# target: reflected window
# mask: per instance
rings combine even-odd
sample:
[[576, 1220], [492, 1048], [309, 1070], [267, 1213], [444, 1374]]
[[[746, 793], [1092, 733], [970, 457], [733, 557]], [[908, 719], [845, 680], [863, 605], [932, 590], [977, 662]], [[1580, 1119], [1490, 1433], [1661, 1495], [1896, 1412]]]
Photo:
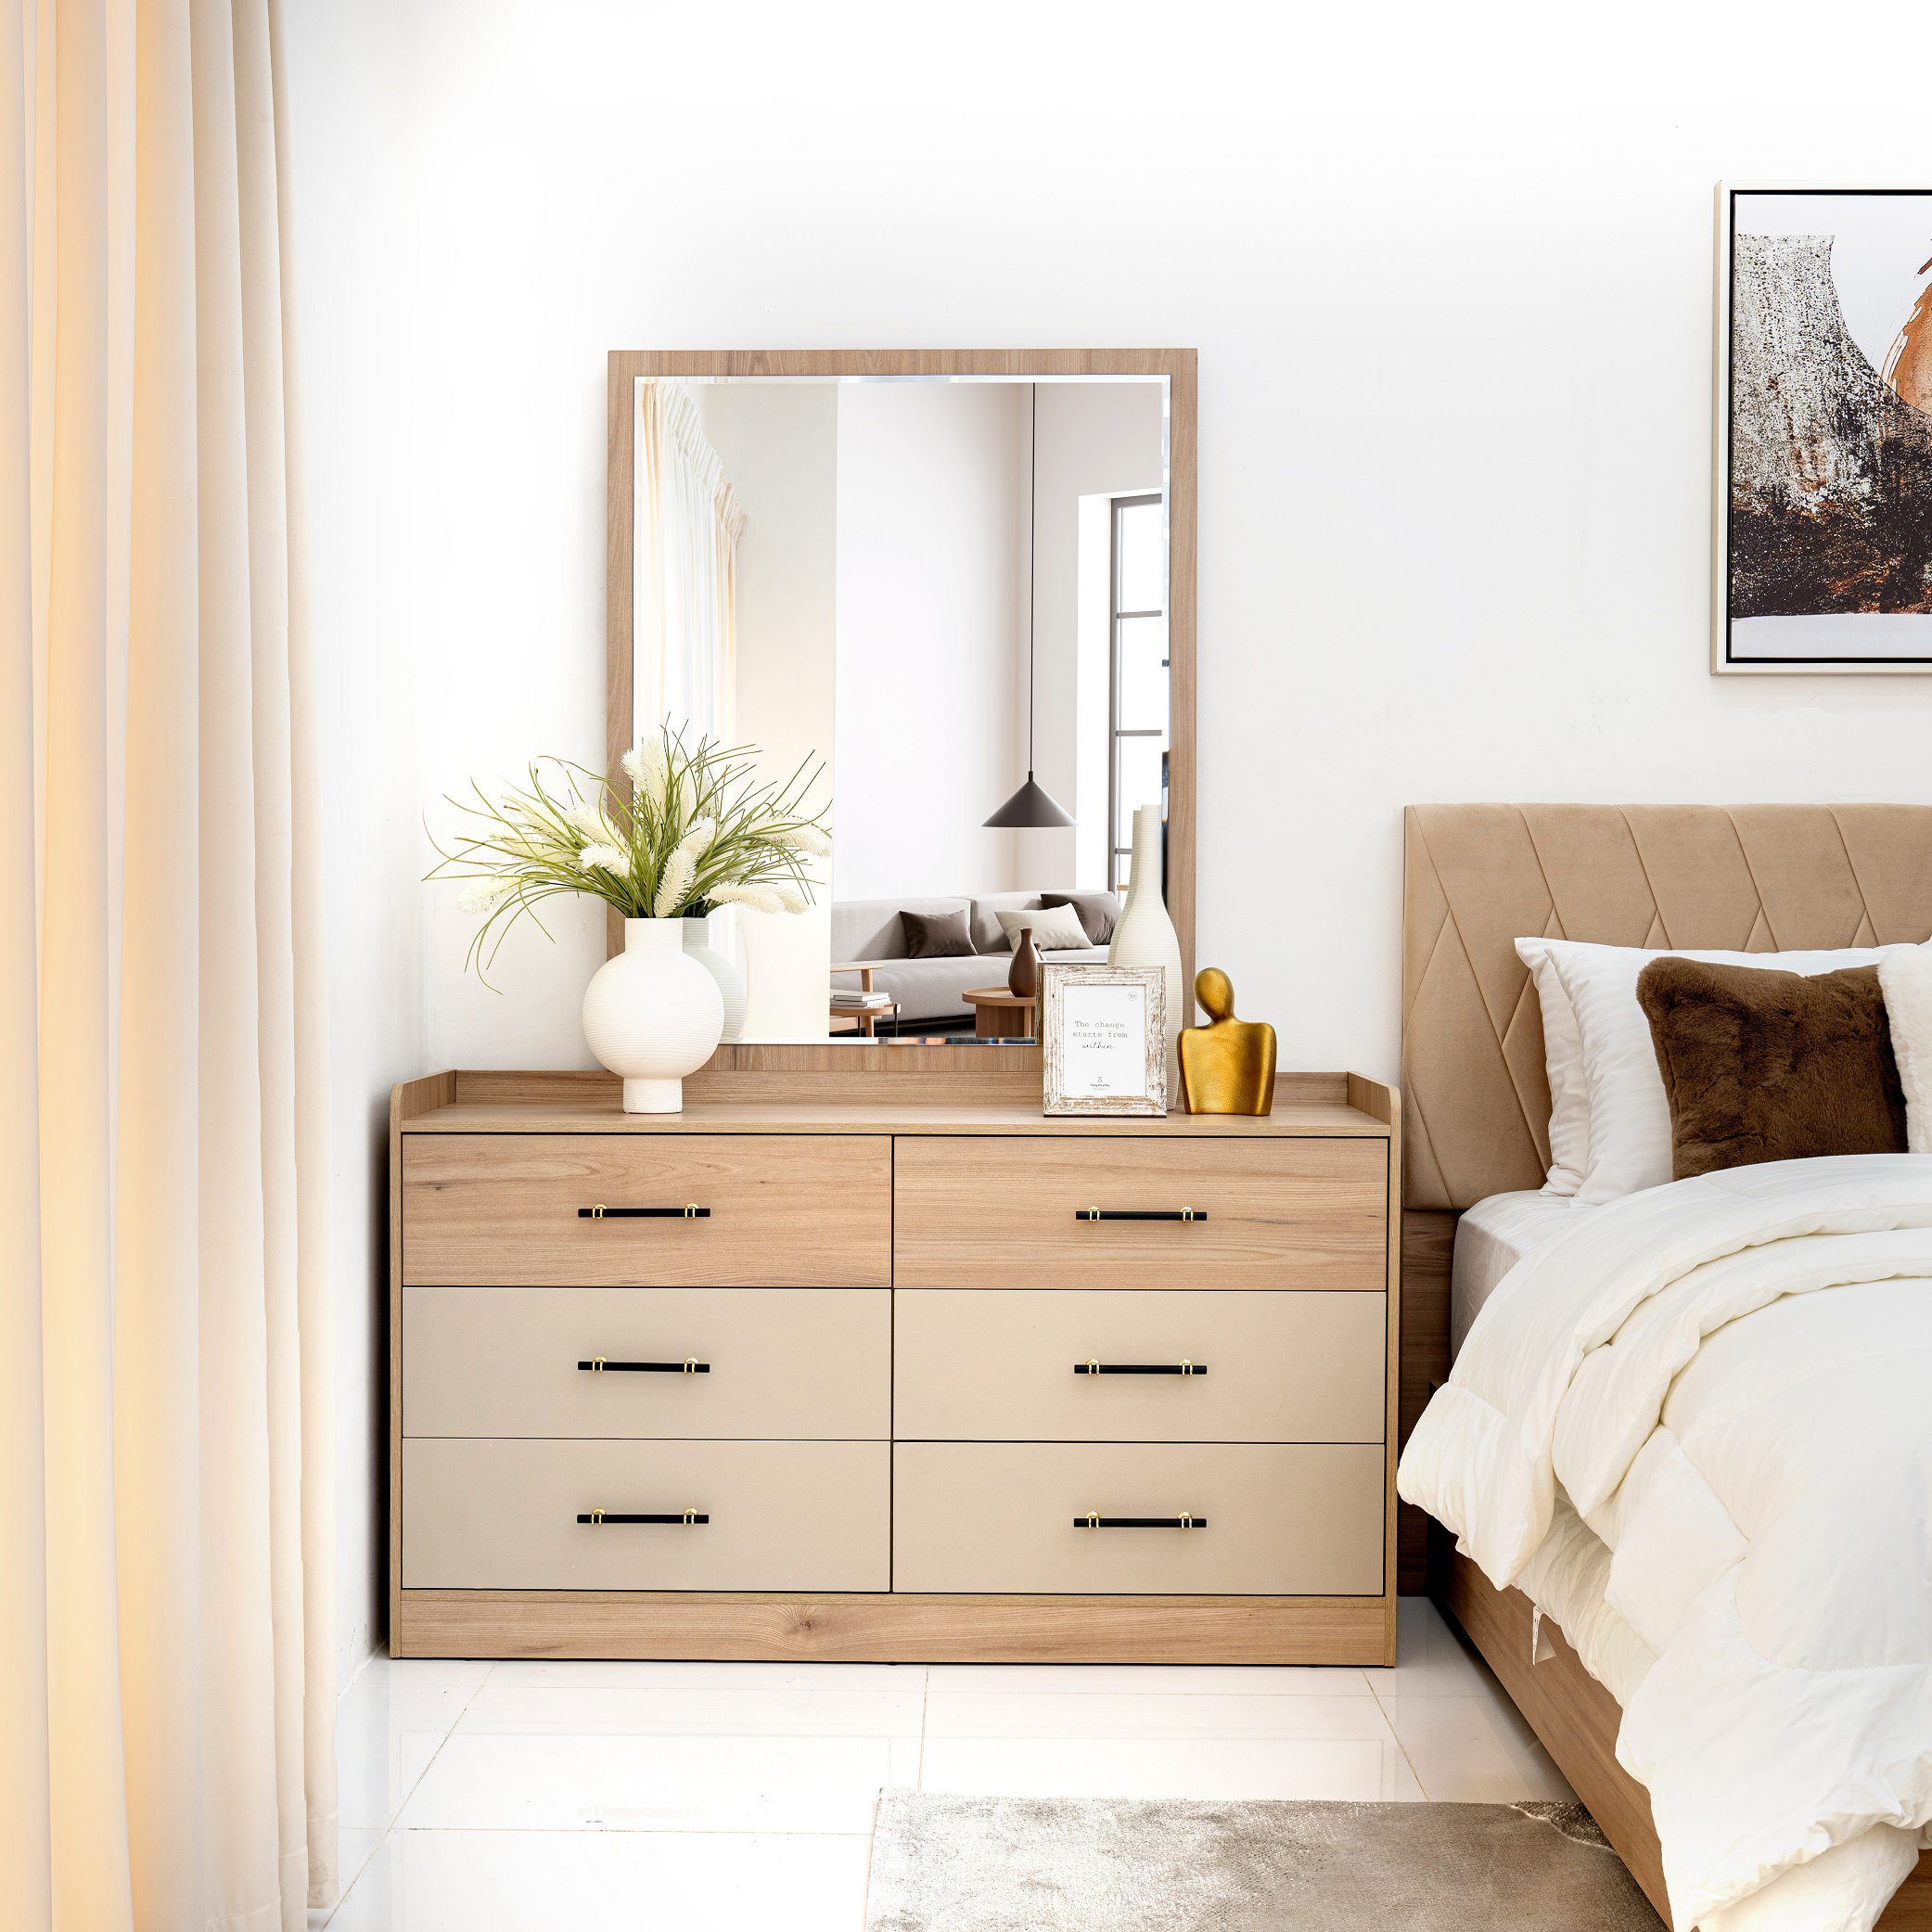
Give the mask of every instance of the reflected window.
[[1130, 868], [1133, 812], [1143, 804], [1158, 803], [1166, 819], [1169, 742], [1169, 672], [1166, 591], [1167, 550], [1163, 498], [1157, 493], [1115, 498], [1112, 505], [1109, 620], [1111, 644], [1109, 812], [1109, 883], [1117, 891], [1125, 888]]

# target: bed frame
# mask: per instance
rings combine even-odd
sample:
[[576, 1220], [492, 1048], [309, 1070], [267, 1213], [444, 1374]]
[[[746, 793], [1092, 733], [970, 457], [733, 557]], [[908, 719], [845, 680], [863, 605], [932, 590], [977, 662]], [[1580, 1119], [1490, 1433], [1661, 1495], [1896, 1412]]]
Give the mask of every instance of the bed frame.
[[[1932, 936], [1932, 806], [1636, 806], [1461, 804], [1410, 807], [1405, 815], [1403, 971], [1404, 1216], [1400, 1439], [1404, 1442], [1432, 1388], [1448, 1375], [1449, 1275], [1456, 1218], [1491, 1193], [1541, 1186], [1547, 1164], [1549, 1101], [1535, 986], [1514, 953], [1515, 937], [1533, 934], [1612, 944], [1769, 951], [1924, 941]], [[1659, 1849], [1645, 1791], [1615, 1760], [1620, 1708], [1545, 1618], [1538, 1659], [1531, 1657], [1531, 1604], [1517, 1590], [1496, 1591], [1422, 1513], [1404, 1505], [1400, 1531], [1401, 1588], [1428, 1592], [1467, 1633], [1667, 1923]], [[1932, 1852], [1926, 1852], [1878, 1922], [1882, 1932], [1932, 1932]]]

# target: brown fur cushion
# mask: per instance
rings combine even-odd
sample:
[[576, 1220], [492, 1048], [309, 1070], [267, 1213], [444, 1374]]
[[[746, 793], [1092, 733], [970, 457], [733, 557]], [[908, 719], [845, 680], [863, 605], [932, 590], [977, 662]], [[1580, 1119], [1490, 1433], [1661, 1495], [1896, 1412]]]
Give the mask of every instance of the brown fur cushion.
[[1665, 957], [1651, 961], [1637, 980], [1638, 998], [1648, 1019], [1671, 1116], [1674, 1179], [1737, 1166], [1838, 1154], [1904, 1152], [1907, 1147], [1905, 1107], [1875, 966], [1867, 966], [1814, 976]]

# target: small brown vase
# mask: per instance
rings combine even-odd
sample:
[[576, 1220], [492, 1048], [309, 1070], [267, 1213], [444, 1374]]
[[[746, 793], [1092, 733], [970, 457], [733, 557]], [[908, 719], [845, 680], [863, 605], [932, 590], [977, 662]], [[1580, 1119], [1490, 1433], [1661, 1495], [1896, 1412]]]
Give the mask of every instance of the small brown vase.
[[1008, 991], [1022, 998], [1037, 998], [1040, 972], [1040, 954], [1034, 943], [1031, 928], [1021, 929], [1013, 950], [1013, 958], [1008, 978]]

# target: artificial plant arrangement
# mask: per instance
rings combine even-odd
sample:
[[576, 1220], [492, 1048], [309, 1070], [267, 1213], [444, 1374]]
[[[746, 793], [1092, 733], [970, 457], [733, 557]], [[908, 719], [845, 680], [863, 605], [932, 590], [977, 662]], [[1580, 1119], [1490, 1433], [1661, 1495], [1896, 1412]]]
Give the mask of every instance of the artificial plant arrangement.
[[668, 723], [620, 761], [628, 788], [563, 759], [543, 758], [530, 766], [527, 787], [509, 787], [495, 798], [473, 783], [476, 804], [449, 800], [467, 819], [447, 850], [432, 838], [440, 862], [426, 876], [469, 880], [459, 903], [483, 916], [465, 960], [484, 980], [507, 931], [526, 914], [546, 933], [535, 907], [557, 893], [586, 893], [604, 899], [628, 919], [701, 919], [723, 905], [740, 904], [763, 913], [802, 914], [813, 899], [806, 862], [832, 850], [822, 812], [807, 812], [804, 803], [825, 769], [809, 758], [784, 783], [755, 785], [756, 746], [723, 747], [701, 736], [693, 748]]

